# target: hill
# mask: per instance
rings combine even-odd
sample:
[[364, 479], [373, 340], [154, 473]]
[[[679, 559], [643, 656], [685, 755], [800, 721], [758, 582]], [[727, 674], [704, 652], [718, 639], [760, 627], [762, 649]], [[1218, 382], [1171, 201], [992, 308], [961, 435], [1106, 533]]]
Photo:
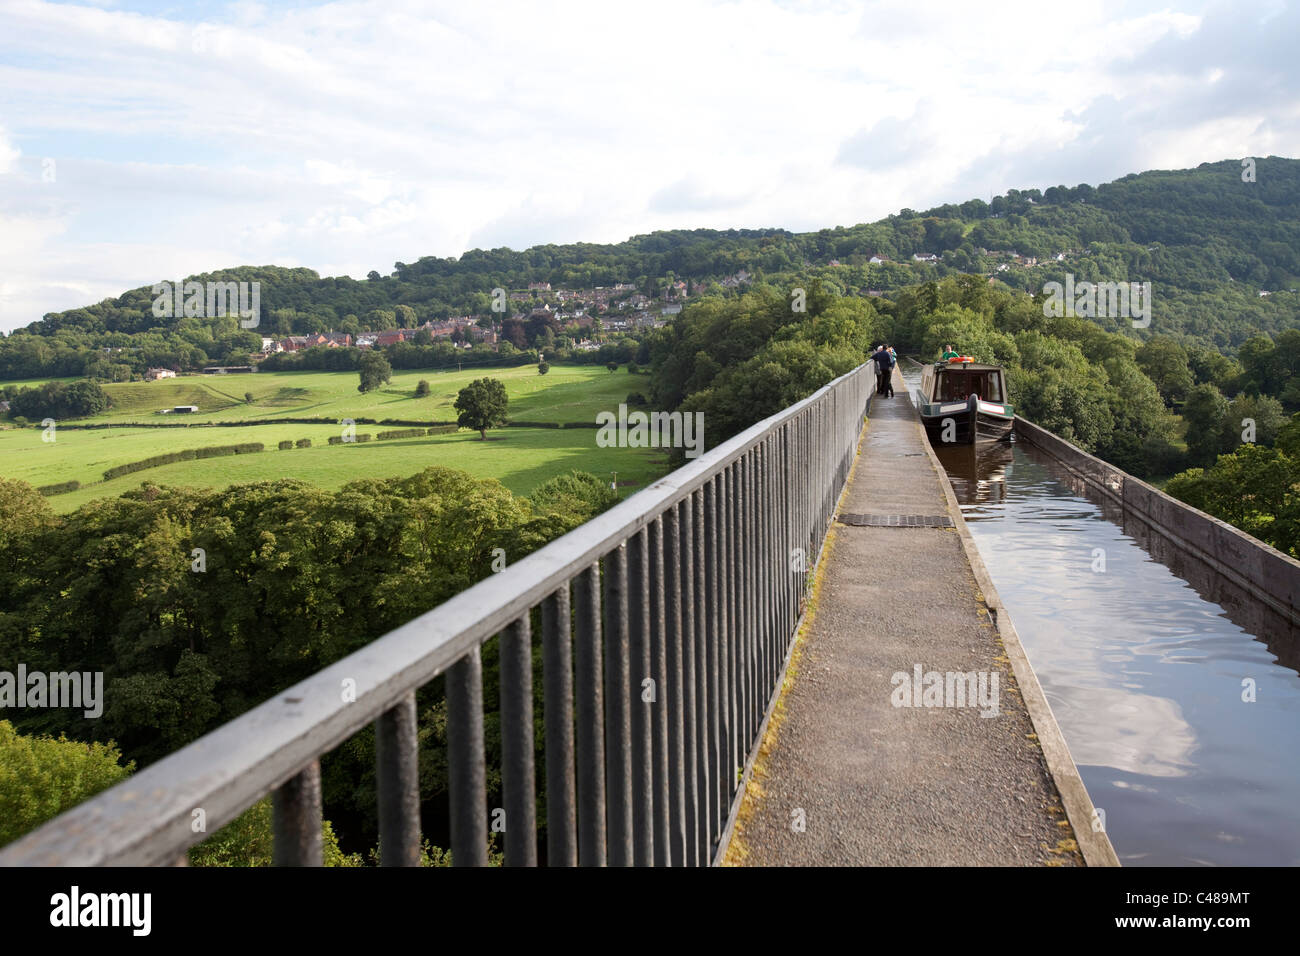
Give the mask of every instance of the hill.
[[[0, 379], [82, 375], [121, 379], [152, 364], [191, 368], [258, 349], [261, 336], [393, 328], [462, 315], [491, 317], [492, 289], [525, 290], [532, 284], [569, 291], [576, 302], [623, 282], [652, 298], [675, 282], [686, 282], [692, 296], [707, 292], [728, 296], [744, 285], [819, 277], [829, 292], [848, 295], [889, 294], [908, 286], [960, 273], [984, 274], [1014, 288], [1036, 291], [1070, 273], [1078, 280], [1152, 282], [1154, 318], [1149, 329], [1133, 331], [1124, 320], [1097, 319], [1099, 325], [1142, 337], [1157, 333], [1230, 352], [1252, 335], [1300, 327], [1300, 258], [1300, 161], [1271, 156], [1255, 161], [1253, 181], [1246, 181], [1241, 160], [1225, 160], [1184, 170], [1142, 172], [1103, 185], [1011, 190], [987, 203], [979, 198], [918, 212], [907, 209], [877, 222], [797, 234], [782, 229], [666, 231], [633, 237], [619, 244], [542, 245], [525, 250], [473, 250], [458, 258], [425, 257], [363, 280], [321, 276], [309, 269], [247, 266], [194, 276], [194, 281], [260, 281], [262, 316], [257, 330], [243, 331], [235, 318], [157, 318], [147, 286], [84, 308], [48, 315], [0, 341]], [[554, 294], [539, 291], [510, 303], [522, 315]], [[530, 347], [545, 329], [529, 330]]]

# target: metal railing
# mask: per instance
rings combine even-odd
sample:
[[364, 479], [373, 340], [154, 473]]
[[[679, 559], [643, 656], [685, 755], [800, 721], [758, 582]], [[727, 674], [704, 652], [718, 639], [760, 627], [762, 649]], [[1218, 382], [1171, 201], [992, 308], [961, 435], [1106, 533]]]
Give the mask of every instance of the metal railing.
[[[421, 855], [415, 691], [445, 673], [451, 844], [454, 865], [487, 864], [489, 814], [504, 809], [504, 863], [533, 866], [538, 860], [533, 712], [533, 610], [540, 610], [548, 865], [706, 865], [715, 861], [745, 767], [782, 676], [812, 566], [850, 469], [875, 380], [863, 365], [682, 467], [603, 514], [0, 850], [0, 865], [153, 865], [177, 863], [208, 834], [191, 827], [200, 808], [211, 832], [273, 792], [274, 861], [285, 866], [322, 864], [320, 757], [374, 721], [376, 733], [379, 838], [382, 865], [416, 865]], [[487, 806], [481, 646], [499, 633], [503, 808]]]

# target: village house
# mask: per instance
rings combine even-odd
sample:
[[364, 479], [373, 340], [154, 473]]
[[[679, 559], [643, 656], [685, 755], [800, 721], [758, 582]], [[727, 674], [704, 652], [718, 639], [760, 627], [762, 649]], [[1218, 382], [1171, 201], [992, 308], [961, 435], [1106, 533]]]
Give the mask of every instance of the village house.
[[162, 368], [149, 368], [144, 375], [145, 381], [154, 381], [165, 378], [172, 378], [176, 377], [176, 372], [170, 369]]
[[381, 348], [396, 344], [400, 342], [409, 341], [414, 338], [417, 330], [409, 329], [400, 329], [396, 330], [387, 330], [377, 333], [374, 343], [374, 347]]
[[528, 289], [531, 291], [551, 291], [551, 286], [549, 282], [532, 282], [528, 284]]

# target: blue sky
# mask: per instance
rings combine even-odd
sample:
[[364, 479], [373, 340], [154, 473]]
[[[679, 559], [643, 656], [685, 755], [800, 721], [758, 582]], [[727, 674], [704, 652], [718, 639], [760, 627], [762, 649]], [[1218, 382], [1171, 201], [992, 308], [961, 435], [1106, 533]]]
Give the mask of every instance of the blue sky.
[[368, 2], [301, 3], [0, 1], [0, 331], [155, 281], [232, 265], [273, 263], [357, 276], [427, 255], [457, 255], [471, 247], [620, 239], [659, 228], [779, 226], [799, 230], [869, 221], [896, 211], [1022, 188], [1104, 181], [1129, 172], [1252, 155], [1300, 155], [1300, 106], [1294, 50], [1300, 16], [1293, 4], [1163, 3], [997, 4], [659, 0], [655, 2]]

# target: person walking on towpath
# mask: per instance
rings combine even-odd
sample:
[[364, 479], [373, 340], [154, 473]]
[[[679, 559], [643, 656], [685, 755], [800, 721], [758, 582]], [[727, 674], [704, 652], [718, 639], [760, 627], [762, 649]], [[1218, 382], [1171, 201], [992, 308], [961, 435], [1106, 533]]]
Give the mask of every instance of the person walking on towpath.
[[893, 393], [892, 384], [892, 373], [894, 362], [889, 350], [885, 346], [881, 346], [871, 355], [871, 359], [877, 363], [877, 394], [892, 397]]

